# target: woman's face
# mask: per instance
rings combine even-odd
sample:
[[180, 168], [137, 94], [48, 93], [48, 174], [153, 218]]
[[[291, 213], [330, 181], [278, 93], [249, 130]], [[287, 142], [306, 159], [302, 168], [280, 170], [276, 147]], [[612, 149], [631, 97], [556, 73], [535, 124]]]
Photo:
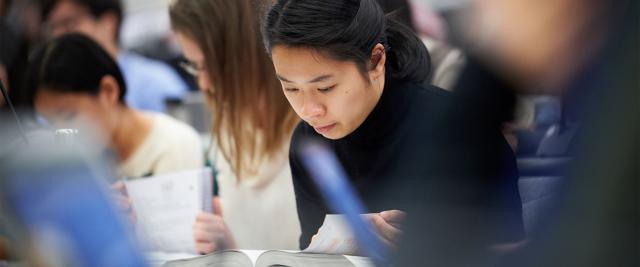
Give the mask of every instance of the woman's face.
[[[61, 129], [70, 128], [77, 129], [90, 140], [100, 142], [100, 146], [106, 146], [111, 143], [111, 139], [117, 125], [118, 109], [120, 105], [118, 101], [118, 92], [111, 91], [112, 89], [101, 90], [98, 95], [93, 95], [86, 93], [68, 92], [61, 92], [42, 87], [36, 94], [34, 101], [35, 108], [37, 113], [48, 121], [51, 125], [57, 129]], [[114, 84], [116, 81], [109, 77], [108, 83]]]
[[298, 116], [314, 128], [316, 132], [329, 139], [340, 139], [355, 131], [364, 121], [376, 105], [382, 93], [384, 82], [384, 60], [381, 60], [382, 65], [372, 69], [366, 73], [367, 79], [363, 76], [353, 61], [339, 61], [324, 56], [312, 49], [291, 47], [278, 45], [272, 48], [272, 58], [278, 78], [281, 82], [284, 93], [289, 102]]
[[176, 32], [177, 39], [181, 46], [183, 53], [185, 57], [189, 62], [185, 70], [196, 78], [200, 89], [205, 92], [212, 90], [211, 86], [211, 82], [205, 66], [205, 58], [201, 48], [197, 44], [193, 39], [179, 32]]

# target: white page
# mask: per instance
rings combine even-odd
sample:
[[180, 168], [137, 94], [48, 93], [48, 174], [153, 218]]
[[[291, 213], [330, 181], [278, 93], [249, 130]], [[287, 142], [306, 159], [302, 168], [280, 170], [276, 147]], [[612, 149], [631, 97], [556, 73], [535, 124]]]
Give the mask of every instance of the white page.
[[352, 255], [357, 254], [358, 249], [355, 238], [346, 221], [346, 219], [343, 215], [331, 214], [327, 214], [324, 221], [317, 234], [312, 240], [309, 246], [304, 252], [316, 253], [339, 254], [343, 254]]
[[161, 252], [156, 251], [150, 252], [145, 253], [145, 257], [147, 261], [151, 267], [159, 267], [168, 261], [193, 258], [201, 256], [201, 255], [186, 253], [175, 253]]
[[248, 256], [253, 264], [255, 265], [258, 257], [267, 250], [239, 250]]
[[197, 214], [203, 210], [206, 202], [211, 202], [211, 196], [206, 196], [204, 186], [211, 183], [203, 182], [207, 179], [211, 179], [211, 174], [208, 168], [190, 171], [181, 172], [129, 181], [125, 182], [127, 192], [137, 218], [136, 231], [146, 249], [152, 251], [196, 253], [192, 232], [192, 228]]
[[373, 261], [370, 259], [366, 257], [358, 256], [353, 256], [345, 255], [346, 258], [356, 267], [373, 267], [375, 266]]

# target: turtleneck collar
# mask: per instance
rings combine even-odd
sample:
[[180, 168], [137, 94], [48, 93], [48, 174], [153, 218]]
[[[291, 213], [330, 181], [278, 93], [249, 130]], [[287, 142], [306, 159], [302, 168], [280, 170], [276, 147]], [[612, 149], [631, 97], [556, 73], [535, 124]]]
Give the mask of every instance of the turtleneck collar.
[[353, 132], [341, 139], [336, 141], [341, 142], [354, 143], [361, 144], [374, 145], [384, 140], [394, 132], [400, 124], [409, 106], [410, 94], [411, 90], [408, 90], [408, 83], [386, 77], [382, 94], [375, 107], [360, 126]]

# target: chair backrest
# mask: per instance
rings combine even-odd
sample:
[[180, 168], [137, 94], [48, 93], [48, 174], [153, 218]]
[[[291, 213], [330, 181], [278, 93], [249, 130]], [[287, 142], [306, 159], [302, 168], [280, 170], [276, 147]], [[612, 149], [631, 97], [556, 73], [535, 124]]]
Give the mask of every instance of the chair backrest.
[[532, 233], [536, 227], [538, 227], [540, 222], [552, 208], [554, 203], [554, 199], [558, 192], [560, 185], [564, 178], [560, 176], [527, 176], [519, 178], [519, 190], [521, 195], [524, 226], [527, 234]]

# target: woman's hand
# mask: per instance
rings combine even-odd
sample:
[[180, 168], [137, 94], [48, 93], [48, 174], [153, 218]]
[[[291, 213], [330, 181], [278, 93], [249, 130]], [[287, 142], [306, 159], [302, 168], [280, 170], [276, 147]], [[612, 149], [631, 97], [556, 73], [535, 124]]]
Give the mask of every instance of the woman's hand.
[[193, 226], [193, 235], [196, 245], [196, 252], [203, 254], [207, 254], [218, 250], [231, 249], [236, 247], [235, 242], [229, 230], [221, 216], [215, 214], [204, 212], [197, 214], [196, 221]]
[[137, 218], [134, 211], [130, 200], [127, 195], [126, 189], [124, 183], [120, 181], [116, 182], [111, 187], [114, 192], [113, 196], [114, 196], [115, 201], [121, 212], [125, 214], [131, 224], [133, 225], [137, 222]]
[[[347, 225], [343, 225], [337, 220], [326, 220], [318, 231], [311, 239], [311, 243], [306, 250], [313, 252], [336, 254], [361, 255], [360, 249], [357, 245], [353, 234]], [[403, 234], [401, 229], [401, 225], [404, 221], [406, 215], [403, 211], [397, 210], [390, 210], [377, 213], [362, 214], [362, 218], [370, 223], [379, 238], [389, 250], [397, 250], [401, 238]]]
[[398, 248], [398, 244], [404, 232], [401, 230], [401, 226], [405, 219], [406, 213], [402, 211], [398, 210], [389, 210], [378, 213], [368, 214], [367, 218], [368, 218], [374, 227], [379, 236], [386, 246], [392, 250], [396, 250]]

